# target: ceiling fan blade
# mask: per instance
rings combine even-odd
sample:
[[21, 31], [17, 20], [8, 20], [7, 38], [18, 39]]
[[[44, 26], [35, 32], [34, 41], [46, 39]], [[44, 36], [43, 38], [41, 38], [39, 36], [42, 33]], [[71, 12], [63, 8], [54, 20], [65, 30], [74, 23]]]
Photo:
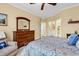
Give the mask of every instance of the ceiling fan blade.
[[45, 3], [42, 3], [41, 10], [45, 9], [44, 8]]
[[36, 4], [34, 3], [28, 3], [31, 4]]
[[55, 6], [58, 4], [56, 3], [47, 3], [54, 6]]

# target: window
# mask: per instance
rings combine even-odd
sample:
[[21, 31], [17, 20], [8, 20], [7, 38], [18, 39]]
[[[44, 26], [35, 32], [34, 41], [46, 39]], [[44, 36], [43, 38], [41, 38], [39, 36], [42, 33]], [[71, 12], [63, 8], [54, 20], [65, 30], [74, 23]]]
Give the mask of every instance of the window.
[[61, 36], [61, 19], [60, 18], [56, 20], [56, 36], [62, 37]]

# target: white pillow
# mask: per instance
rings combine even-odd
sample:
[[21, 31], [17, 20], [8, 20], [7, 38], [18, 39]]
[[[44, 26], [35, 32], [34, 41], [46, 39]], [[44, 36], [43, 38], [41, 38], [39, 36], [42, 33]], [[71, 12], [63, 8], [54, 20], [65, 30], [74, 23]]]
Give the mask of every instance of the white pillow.
[[76, 46], [79, 50], [79, 39], [76, 43]]
[[1, 31], [0, 32], [0, 39], [5, 39], [6, 37], [5, 32]]
[[8, 43], [7, 39], [2, 39], [4, 40], [0, 40], [0, 44], [1, 42], [5, 42], [7, 45]]

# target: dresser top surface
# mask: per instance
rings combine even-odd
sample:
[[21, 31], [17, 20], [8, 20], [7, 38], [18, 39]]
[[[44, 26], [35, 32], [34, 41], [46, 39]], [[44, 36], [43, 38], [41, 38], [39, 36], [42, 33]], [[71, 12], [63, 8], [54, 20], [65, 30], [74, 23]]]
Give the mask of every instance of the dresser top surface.
[[29, 30], [27, 31], [12, 31], [15, 32], [34, 32], [34, 30]]

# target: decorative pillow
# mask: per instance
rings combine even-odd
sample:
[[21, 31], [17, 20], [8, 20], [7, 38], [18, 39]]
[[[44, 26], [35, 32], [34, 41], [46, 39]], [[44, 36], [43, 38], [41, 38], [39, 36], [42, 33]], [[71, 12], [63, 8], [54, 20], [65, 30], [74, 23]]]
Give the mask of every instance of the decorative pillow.
[[68, 38], [68, 44], [71, 45], [76, 45], [76, 43], [78, 39], [78, 35], [76, 34], [71, 34]]
[[1, 42], [0, 45], [0, 49], [4, 48], [8, 46], [6, 43], [7, 42]]
[[76, 44], [76, 46], [79, 50], [79, 39]]
[[0, 40], [3, 39], [7, 38], [6, 37], [5, 32], [1, 31], [0, 32]]

